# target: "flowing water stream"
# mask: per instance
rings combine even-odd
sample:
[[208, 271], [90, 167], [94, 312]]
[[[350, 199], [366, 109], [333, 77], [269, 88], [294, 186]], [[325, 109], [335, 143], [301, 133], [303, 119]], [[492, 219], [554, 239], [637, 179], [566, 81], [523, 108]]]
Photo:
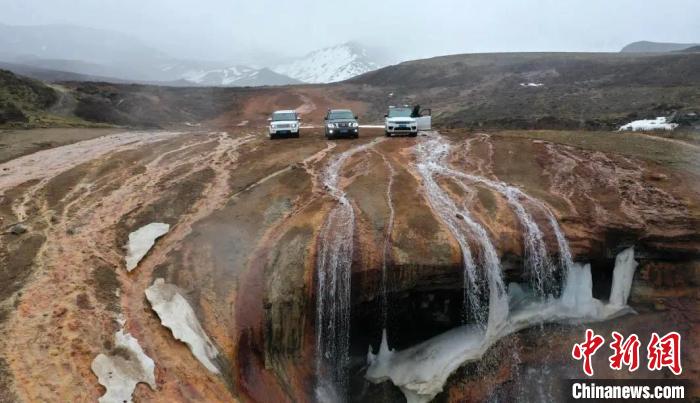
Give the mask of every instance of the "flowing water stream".
[[386, 195], [387, 203], [389, 211], [389, 215], [386, 226], [382, 259], [381, 293], [381, 307], [382, 329], [386, 329], [387, 325], [388, 315], [387, 277], [388, 261], [391, 250], [391, 235], [393, 228], [395, 214], [392, 197], [392, 190], [394, 178], [396, 173], [392, 165], [384, 154], [380, 154], [389, 174]]
[[318, 385], [317, 396], [323, 400], [333, 400], [339, 396], [343, 396], [347, 383], [347, 371], [349, 364], [350, 301], [350, 289], [355, 215], [349, 199], [339, 183], [341, 170], [349, 158], [372, 147], [384, 139], [380, 139], [348, 150], [334, 157], [325, 168], [322, 175], [322, 182], [327, 191], [337, 202], [328, 215], [320, 233], [320, 247], [316, 263], [317, 275], [316, 330], [316, 369]]
[[[448, 226], [460, 245], [463, 254], [465, 287], [464, 288], [464, 299], [468, 304], [468, 311], [474, 313], [478, 325], [494, 328], [508, 315], [508, 308], [506, 295], [501, 273], [501, 267], [500, 260], [486, 230], [474, 220], [467, 209], [460, 209], [436, 181], [436, 177], [441, 175], [456, 178], [446, 167], [445, 162], [449, 152], [449, 145], [440, 137], [435, 136], [417, 146], [418, 161], [417, 168], [422, 178], [428, 199], [433, 209]], [[486, 287], [473, 258], [468, 241], [469, 236], [474, 236], [480, 248], [481, 262], [486, 274]], [[482, 307], [482, 297], [484, 288], [488, 288], [488, 309], [485, 313]]]

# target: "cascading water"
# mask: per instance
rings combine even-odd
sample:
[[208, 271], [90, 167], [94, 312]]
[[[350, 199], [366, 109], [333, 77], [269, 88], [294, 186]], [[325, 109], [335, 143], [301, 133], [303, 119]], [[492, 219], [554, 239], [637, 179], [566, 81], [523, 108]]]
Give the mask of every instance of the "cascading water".
[[355, 154], [366, 150], [376, 144], [379, 140], [346, 151], [332, 159], [325, 169], [322, 176], [323, 184], [331, 196], [338, 201], [327, 217], [320, 235], [320, 248], [316, 262], [317, 274], [316, 339], [316, 370], [318, 383], [317, 396], [321, 399], [325, 396], [343, 396], [347, 381], [347, 369], [349, 364], [350, 294], [351, 269], [353, 250], [354, 220], [354, 211], [346, 194], [339, 186], [339, 172], [349, 157]]
[[[369, 353], [366, 378], [373, 382], [391, 381], [401, 389], [409, 402], [427, 402], [441, 391], [450, 374], [466, 363], [479, 360], [496, 341], [510, 334], [538, 323], [557, 321], [598, 321], [607, 319], [630, 311], [626, 304], [636, 266], [633, 247], [618, 254], [614, 270], [610, 301], [605, 303], [593, 297], [590, 265], [573, 263], [569, 246], [553, 213], [545, 204], [514, 187], [478, 176], [466, 174], [447, 167], [444, 162], [449, 152], [449, 145], [436, 133], [416, 147], [418, 158], [417, 168], [424, 181], [424, 185], [430, 204], [454, 235], [464, 252], [465, 274], [476, 281], [476, 276], [472, 277], [473, 261], [466, 238], [466, 230], [477, 239], [481, 247], [489, 285], [489, 302], [488, 325], [486, 329], [478, 323], [463, 325], [405, 350], [397, 352], [390, 350], [384, 336], [378, 354]], [[481, 183], [503, 194], [523, 224], [526, 254], [531, 253], [531, 258], [526, 260], [537, 280], [529, 287], [511, 283], [505, 298], [499, 290], [502, 285], [498, 256], [482, 226], [475, 222], [466, 211], [457, 209], [454, 203], [433, 178], [438, 174], [455, 180], [466, 191], [465, 181]], [[552, 265], [546, 250], [541, 231], [521, 201], [534, 205], [545, 214], [555, 234], [559, 250], [559, 262], [564, 272], [561, 297], [545, 297], [544, 291], [553, 287]], [[464, 219], [459, 221], [454, 218], [457, 214]], [[469, 283], [471, 293], [474, 284]]]
[[428, 200], [432, 208], [439, 215], [459, 244], [462, 255], [463, 265], [463, 303], [467, 311], [471, 312], [476, 319], [477, 323], [485, 323], [488, 315], [482, 308], [481, 296], [482, 292], [481, 283], [466, 235], [467, 231], [464, 227], [464, 222], [458, 219], [456, 214], [459, 210], [454, 203], [440, 187], [435, 180], [435, 173], [441, 171], [440, 161], [447, 155], [448, 147], [436, 139], [432, 139], [420, 144], [417, 150], [419, 157], [418, 170], [422, 178]]
[[387, 277], [388, 261], [390, 253], [391, 243], [391, 235], [393, 227], [395, 213], [393, 205], [392, 194], [392, 190], [395, 173], [394, 168], [384, 154], [380, 154], [389, 173], [389, 177], [387, 186], [386, 197], [389, 210], [389, 216], [386, 227], [382, 260], [381, 296], [381, 307], [382, 329], [386, 329], [388, 317]]
[[444, 168], [445, 173], [456, 178], [461, 178], [473, 182], [482, 184], [503, 195], [514, 210], [524, 230], [523, 234], [525, 262], [525, 268], [536, 291], [541, 295], [545, 295], [547, 291], [547, 286], [553, 284], [553, 266], [548, 254], [542, 232], [532, 216], [522, 204], [521, 199], [530, 200], [531, 198], [515, 187], [482, 177], [468, 174], [449, 168]]
[[[482, 325], [486, 323], [489, 330], [497, 328], [508, 314], [507, 298], [501, 274], [501, 266], [499, 257], [485, 229], [472, 218], [468, 210], [458, 208], [445, 191], [441, 189], [434, 177], [439, 175], [456, 178], [445, 165], [450, 146], [439, 137], [434, 137], [419, 145], [417, 149], [418, 159], [417, 167], [425, 186], [429, 201], [432, 207], [446, 224], [459, 243], [463, 253], [465, 285], [465, 302], [469, 301], [470, 311], [475, 313], [477, 324]], [[467, 240], [468, 233], [473, 235], [481, 248], [481, 256], [485, 270], [489, 293], [489, 302], [488, 311], [486, 316], [481, 308], [481, 283]]]

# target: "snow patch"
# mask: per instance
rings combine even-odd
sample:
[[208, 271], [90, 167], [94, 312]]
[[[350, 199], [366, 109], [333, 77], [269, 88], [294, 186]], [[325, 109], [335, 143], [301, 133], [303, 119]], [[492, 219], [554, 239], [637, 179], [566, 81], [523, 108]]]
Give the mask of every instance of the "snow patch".
[[670, 131], [676, 129], [678, 126], [678, 124], [668, 122], [667, 117], [657, 117], [656, 119], [636, 120], [624, 125], [619, 128], [619, 131], [642, 131], [665, 130]]
[[158, 315], [161, 320], [162, 325], [169, 328], [176, 339], [185, 343], [190, 349], [193, 355], [210, 371], [216, 374], [220, 372], [214, 361], [219, 354], [216, 348], [201, 326], [192, 308], [185, 298], [180, 294], [179, 290], [175, 285], [165, 283], [164, 279], [160, 278], [154, 281], [153, 285], [146, 290], [146, 296], [153, 309]]
[[106, 393], [98, 399], [100, 403], [116, 403], [131, 402], [131, 396], [137, 384], [142, 382], [148, 384], [152, 389], [156, 388], [154, 371], [155, 365], [153, 360], [144, 353], [136, 338], [120, 329], [114, 336], [114, 351], [111, 355], [100, 354], [92, 361], [91, 369], [98, 378], [98, 382], [106, 388]]
[[131, 271], [136, 268], [139, 263], [145, 256], [153, 246], [158, 238], [164, 235], [169, 231], [170, 225], [163, 223], [151, 223], [131, 233], [130, 233], [127, 246], [126, 245], [127, 253], [125, 258], [127, 271]]
[[511, 283], [508, 292], [510, 312], [506, 320], [500, 323], [498, 328], [487, 331], [478, 325], [468, 324], [451, 330], [410, 348], [398, 352], [390, 350], [383, 333], [382, 344], [377, 354], [373, 354], [371, 346], [368, 355], [368, 369], [365, 377], [376, 384], [389, 380], [401, 389], [409, 403], [430, 401], [441, 391], [450, 374], [466, 363], [479, 360], [496, 341], [510, 334], [538, 323], [559, 321], [565, 322], [603, 321], [633, 311], [626, 304], [637, 264], [634, 260], [634, 248], [629, 248], [618, 254], [614, 270], [610, 303], [605, 303], [592, 297], [592, 281], [590, 265], [574, 264], [568, 269], [564, 289], [560, 298], [542, 299], [523, 285]]
[[530, 82], [528, 83], [520, 83], [519, 85], [522, 87], [540, 87], [545, 85], [542, 83], [536, 83]]

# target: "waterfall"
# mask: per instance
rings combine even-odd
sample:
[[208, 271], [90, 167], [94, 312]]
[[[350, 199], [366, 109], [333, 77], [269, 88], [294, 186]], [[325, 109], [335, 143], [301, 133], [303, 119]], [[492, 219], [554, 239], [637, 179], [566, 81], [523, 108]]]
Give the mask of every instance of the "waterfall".
[[[329, 396], [331, 388], [337, 388], [333, 395], [343, 396], [346, 387], [349, 362], [349, 346], [351, 291], [351, 270], [353, 251], [354, 221], [354, 211], [346, 193], [339, 186], [339, 173], [348, 158], [359, 152], [364, 151], [376, 144], [379, 140], [346, 151], [333, 158], [323, 171], [322, 178], [323, 183], [328, 192], [337, 202], [328, 215], [320, 233], [320, 247], [316, 262], [317, 278], [316, 325], [316, 373], [319, 386], [316, 394]], [[321, 384], [324, 390], [320, 390]]]
[[384, 154], [380, 154], [389, 173], [389, 177], [387, 186], [386, 197], [389, 210], [389, 217], [386, 225], [382, 261], [381, 294], [381, 306], [382, 328], [384, 331], [383, 337], [386, 338], [386, 331], [388, 316], [387, 276], [387, 266], [390, 253], [391, 243], [391, 235], [393, 228], [395, 214], [392, 197], [392, 190], [395, 174], [395, 170]]
[[[470, 311], [475, 312], [478, 325], [486, 322], [487, 330], [492, 331], [504, 321], [508, 314], [507, 297], [501, 274], [501, 266], [499, 257], [484, 227], [474, 220], [467, 209], [459, 209], [444, 190], [437, 184], [435, 177], [441, 175], [454, 179], [458, 178], [445, 165], [450, 146], [441, 139], [436, 137], [422, 144], [417, 147], [418, 161], [417, 167], [420, 174], [423, 179], [429, 201], [432, 207], [448, 227], [460, 245], [464, 256], [465, 302], [469, 301]], [[467, 240], [467, 235], [472, 235], [481, 248], [481, 256], [489, 292], [488, 314], [484, 315], [481, 308], [481, 287], [480, 282]], [[458, 185], [464, 186], [461, 182], [457, 181]]]
[[[384, 333], [379, 351], [376, 355], [369, 351], [366, 378], [373, 382], [391, 381], [400, 388], [409, 402], [427, 402], [441, 391], [450, 374], [466, 363], [480, 360], [490, 347], [505, 336], [538, 323], [561, 321], [602, 321], [631, 311], [627, 303], [636, 266], [633, 248], [626, 249], [616, 257], [610, 301], [606, 303], [593, 298], [591, 268], [589, 264], [574, 263], [567, 241], [551, 209], [544, 203], [505, 183], [460, 172], [448, 167], [446, 161], [450, 145], [437, 134], [430, 134], [429, 138], [416, 147], [418, 172], [422, 178], [427, 198], [432, 208], [445, 224], [458, 242], [463, 253], [465, 284], [470, 299], [481, 296], [479, 280], [466, 236], [473, 236], [479, 244], [489, 290], [488, 323], [485, 328], [477, 317], [477, 324], [466, 324], [402, 351], [390, 350]], [[465, 191], [469, 191], [465, 182], [480, 183], [502, 194], [516, 213], [523, 228], [526, 258], [525, 265], [532, 278], [530, 286], [511, 283], [505, 295], [498, 256], [485, 229], [473, 219], [466, 208], [460, 210], [435, 180], [439, 176], [452, 180]], [[525, 207], [524, 202], [535, 206], [543, 212], [554, 232], [559, 250], [559, 265], [564, 274], [561, 280], [562, 293], [559, 297], [545, 297], [545, 292], [554, 287], [553, 266], [548, 254], [541, 230]], [[470, 309], [481, 303], [478, 299], [470, 304]]]
[[540, 295], [546, 295], [548, 285], [553, 284], [553, 267], [548, 254], [542, 232], [532, 216], [522, 204], [521, 200], [531, 200], [531, 198], [515, 187], [479, 176], [468, 174], [449, 168], [444, 168], [445, 172], [449, 175], [484, 185], [504, 196], [509, 204], [513, 209], [524, 230], [523, 235], [525, 262], [525, 269], [529, 275], [535, 289]]
[[425, 189], [425, 193], [432, 208], [440, 217], [458, 242], [462, 254], [463, 268], [463, 304], [476, 318], [478, 323], [485, 323], [487, 318], [481, 306], [481, 290], [477, 276], [476, 268], [462, 221], [458, 220], [455, 213], [459, 211], [455, 204], [439, 186], [435, 180], [435, 173], [441, 170], [440, 162], [449, 150], [446, 144], [434, 138], [418, 145], [417, 152], [419, 161], [417, 165], [418, 171], [422, 178]]

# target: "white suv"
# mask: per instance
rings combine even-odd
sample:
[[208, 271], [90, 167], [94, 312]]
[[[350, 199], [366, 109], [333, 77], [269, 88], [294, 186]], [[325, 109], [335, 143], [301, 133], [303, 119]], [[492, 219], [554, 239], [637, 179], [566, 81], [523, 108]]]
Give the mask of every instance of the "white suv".
[[300, 118], [297, 112], [293, 110], [281, 110], [273, 112], [271, 118], [268, 118], [269, 126], [269, 132], [270, 140], [282, 135], [289, 135], [298, 138], [300, 133]]
[[417, 120], [412, 115], [412, 108], [406, 107], [389, 107], [388, 113], [385, 116], [385, 133], [387, 137], [401, 133], [408, 134], [414, 138], [418, 132]]

